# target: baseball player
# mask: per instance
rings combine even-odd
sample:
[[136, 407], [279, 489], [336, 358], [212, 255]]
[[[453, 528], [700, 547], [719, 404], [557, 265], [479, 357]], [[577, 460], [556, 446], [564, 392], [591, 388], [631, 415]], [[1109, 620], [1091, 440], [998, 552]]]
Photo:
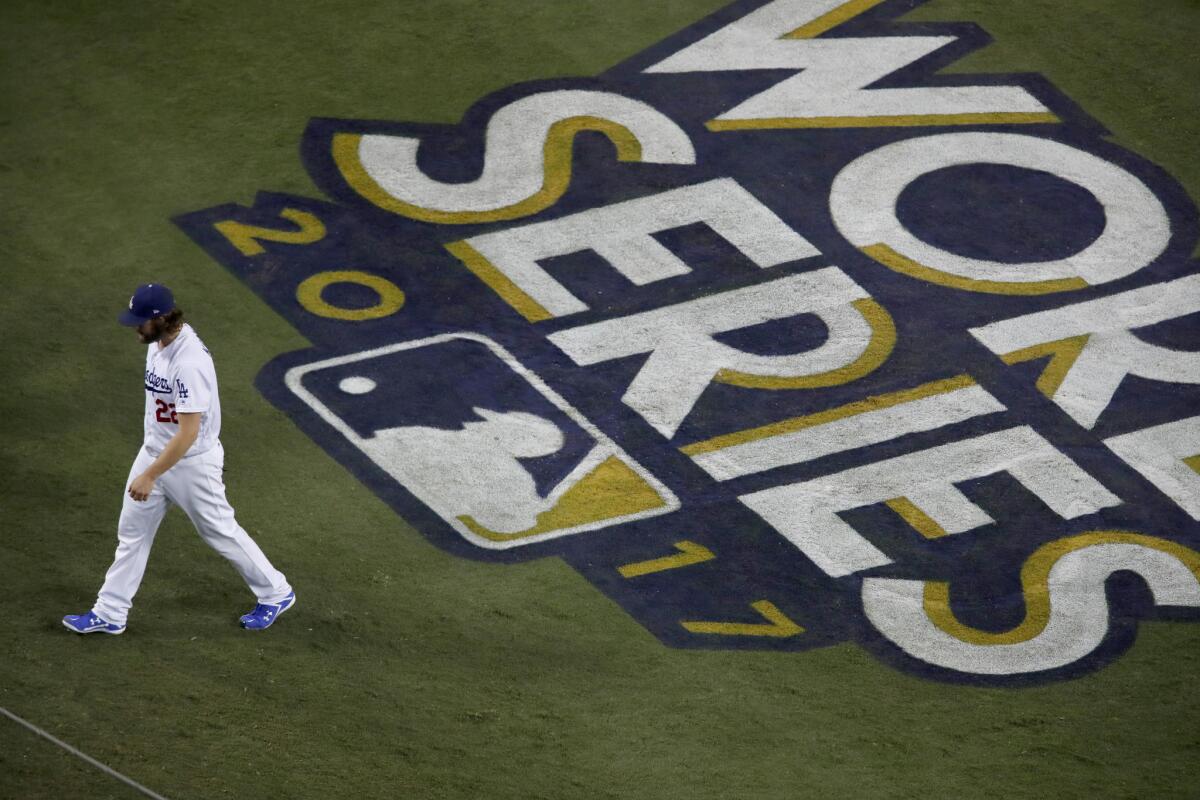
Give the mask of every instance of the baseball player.
[[242, 628], [264, 630], [295, 603], [295, 594], [284, 575], [275, 568], [237, 521], [226, 498], [223, 477], [223, 449], [219, 439], [221, 416], [216, 374], [210, 353], [177, 308], [169, 288], [154, 283], [138, 287], [118, 321], [135, 328], [139, 339], [148, 346], [144, 375], [145, 395], [144, 443], [131, 468], [118, 526], [118, 547], [92, 611], [62, 618], [65, 626], [76, 633], [124, 633], [131, 603], [142, 580], [155, 534], [170, 504], [182, 507], [204, 540], [234, 565], [258, 600], [253, 610], [239, 618]]

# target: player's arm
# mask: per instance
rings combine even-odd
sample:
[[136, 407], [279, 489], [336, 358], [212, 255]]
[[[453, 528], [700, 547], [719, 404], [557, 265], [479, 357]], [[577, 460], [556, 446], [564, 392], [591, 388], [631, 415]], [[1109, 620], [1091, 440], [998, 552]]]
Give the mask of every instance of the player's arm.
[[199, 432], [201, 413], [193, 413], [179, 412], [177, 416], [179, 423], [179, 429], [153, 463], [139, 476], [134, 479], [128, 490], [130, 497], [136, 501], [144, 501], [152, 491], [155, 481], [177, 463], [194, 443]]

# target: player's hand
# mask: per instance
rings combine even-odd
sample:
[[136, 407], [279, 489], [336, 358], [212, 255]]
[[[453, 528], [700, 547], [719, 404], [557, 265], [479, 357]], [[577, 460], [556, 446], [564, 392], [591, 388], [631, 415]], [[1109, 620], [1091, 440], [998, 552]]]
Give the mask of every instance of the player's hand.
[[153, 490], [155, 482], [155, 479], [144, 473], [135, 479], [129, 486], [128, 493], [131, 498], [136, 501], [145, 501]]

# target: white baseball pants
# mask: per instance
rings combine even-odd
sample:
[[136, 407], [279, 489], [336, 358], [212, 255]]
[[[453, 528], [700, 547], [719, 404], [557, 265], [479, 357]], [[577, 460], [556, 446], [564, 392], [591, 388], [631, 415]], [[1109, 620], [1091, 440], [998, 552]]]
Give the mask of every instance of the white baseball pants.
[[126, 625], [129, 608], [142, 580], [156, 532], [170, 505], [177, 505], [187, 514], [199, 534], [209, 545], [233, 564], [261, 604], [278, 604], [292, 590], [284, 575], [273, 567], [260, 548], [238, 524], [226, 498], [223, 477], [223, 448], [219, 442], [205, 453], [183, 458], [157, 480], [153, 490], [145, 501], [134, 501], [128, 494], [128, 485], [154, 462], [155, 458], [143, 448], [138, 452], [125, 485], [126, 490], [118, 526], [118, 545], [113, 563], [107, 574], [92, 611], [110, 624]]

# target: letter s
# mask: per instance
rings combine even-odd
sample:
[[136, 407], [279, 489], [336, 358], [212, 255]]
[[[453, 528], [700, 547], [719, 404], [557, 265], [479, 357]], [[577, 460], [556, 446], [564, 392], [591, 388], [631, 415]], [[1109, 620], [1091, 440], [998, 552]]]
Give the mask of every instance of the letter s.
[[416, 164], [420, 138], [377, 134], [337, 133], [332, 138], [333, 158], [345, 181], [360, 195], [379, 207], [407, 217], [442, 224], [464, 224], [509, 220], [529, 216], [553, 205], [566, 190], [571, 180], [572, 144], [576, 133], [587, 130], [603, 133], [615, 145], [619, 160], [669, 164], [695, 164], [695, 152], [689, 137], [675, 122], [646, 103], [609, 92], [586, 90], [546, 91], [515, 100], [496, 111], [488, 122], [485, 137], [485, 163], [478, 179], [461, 183], [447, 183], [428, 178]]
[[1137, 573], [1150, 588], [1156, 605], [1200, 607], [1200, 554], [1164, 539], [1121, 531], [1095, 531], [1047, 543], [1031, 555], [1022, 568], [1021, 579], [1026, 605], [1026, 619], [1012, 630], [995, 634], [960, 624], [950, 609], [948, 583], [866, 577], [862, 588], [864, 611], [873, 626], [908, 654], [927, 663], [963, 673], [983, 675], [1015, 675], [1055, 669], [1080, 660], [1098, 647], [1108, 631], [1109, 612], [1103, 584], [1112, 573], [1123, 570]]

